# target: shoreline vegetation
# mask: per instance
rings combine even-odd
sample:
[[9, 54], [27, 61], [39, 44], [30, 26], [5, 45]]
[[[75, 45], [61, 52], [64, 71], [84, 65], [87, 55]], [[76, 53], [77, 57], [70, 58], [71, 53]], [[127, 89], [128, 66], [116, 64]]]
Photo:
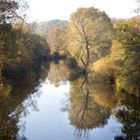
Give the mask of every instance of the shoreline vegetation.
[[1, 17], [0, 26], [0, 78], [2, 82], [2, 77], [6, 77], [8, 79], [20, 79], [25, 77], [26, 75], [34, 73], [40, 67], [43, 61], [48, 61], [55, 60], [56, 64], [60, 59], [67, 59], [69, 68], [75, 67], [75, 68], [83, 73], [88, 73], [92, 74], [95, 82], [106, 82], [115, 85], [117, 91], [127, 92], [138, 96], [140, 95], [139, 91], [140, 83], [140, 69], [139, 71], [140, 63], [139, 61], [140, 55], [139, 51], [140, 47], [140, 17], [138, 16], [128, 19], [110, 19], [106, 13], [97, 9], [93, 7], [85, 8], [80, 8], [75, 11], [71, 16], [69, 21], [53, 20], [45, 24], [45, 22], [41, 24], [34, 22], [30, 24], [27, 24], [22, 16], [18, 15], [17, 10], [23, 9], [23, 12], [28, 7], [26, 2], [11, 1], [7, 0], [8, 1], [1, 1], [0, 4], [0, 19]]
[[[115, 140], [120, 140], [139, 139], [140, 121], [139, 115], [140, 113], [139, 105], [140, 101], [140, 16], [136, 16], [128, 19], [110, 19], [105, 12], [93, 7], [85, 8], [78, 8], [71, 16], [69, 21], [53, 20], [48, 22], [40, 23], [34, 22], [30, 23], [26, 23], [24, 16], [20, 15], [17, 11], [21, 9], [24, 11], [28, 7], [26, 2], [11, 0], [6, 0], [4, 1], [0, 1], [0, 103], [5, 106], [0, 106], [0, 129], [2, 130], [0, 133], [0, 139], [15, 140], [18, 138], [17, 133], [20, 129], [18, 125], [19, 119], [21, 112], [26, 112], [26, 107], [21, 103], [37, 90], [37, 89], [41, 80], [45, 80], [47, 76], [50, 81], [55, 81], [55, 86], [59, 86], [61, 79], [64, 83], [69, 80], [71, 84], [70, 95], [70, 101], [69, 116], [72, 125], [75, 125], [77, 129], [81, 131], [94, 128], [105, 125], [112, 112], [123, 125], [122, 130], [123, 136], [116, 136]], [[81, 118], [77, 120], [76, 112], [80, 107], [81, 109], [78, 114]], [[115, 106], [119, 105], [118, 110], [112, 111]], [[15, 112], [15, 108], [20, 105], [20, 106]], [[95, 122], [94, 120], [98, 115], [98, 118]], [[53, 62], [52, 66], [49, 65]]]
[[110, 19], [106, 13], [97, 9], [93, 7], [85, 8], [79, 8], [76, 12], [72, 14], [69, 21], [53, 20], [46, 23], [38, 23], [34, 22], [30, 24], [27, 24], [22, 17], [21, 17], [15, 12], [23, 6], [25, 6], [16, 1], [6, 1], [1, 3], [1, 7], [0, 42], [0, 47], [1, 51], [0, 58], [0, 78], [4, 77], [13, 79], [20, 79], [31, 73], [31, 74], [38, 69], [43, 61], [50, 61], [55, 60], [56, 64], [60, 59], [67, 59], [68, 65], [70, 68], [75, 67], [84, 74], [88, 73], [92, 74], [95, 82], [106, 82], [115, 85], [117, 91], [127, 92], [131, 94], [139, 95], [140, 80], [139, 61], [140, 53], [139, 55], [140, 43], [140, 30], [139, 32], [140, 25], [140, 21], [139, 16], [134, 17], [129, 19]]

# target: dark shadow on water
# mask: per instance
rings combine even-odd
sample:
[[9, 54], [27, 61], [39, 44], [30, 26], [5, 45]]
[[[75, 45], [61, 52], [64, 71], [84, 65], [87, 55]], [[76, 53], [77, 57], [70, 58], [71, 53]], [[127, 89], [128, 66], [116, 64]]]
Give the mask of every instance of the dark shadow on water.
[[[15, 78], [12, 76], [7, 77], [9, 78], [2, 77], [0, 82], [0, 139], [3, 140], [24, 140], [26, 139], [24, 135], [23, 136], [19, 136], [18, 134], [19, 130], [23, 129], [24, 131], [24, 124], [20, 124], [19, 126], [19, 120], [21, 116], [21, 114], [26, 116], [29, 113], [27, 109], [30, 105], [33, 109], [33, 110], [37, 110], [37, 108], [36, 101], [32, 100], [32, 99], [31, 95], [38, 91], [40, 83], [46, 79], [48, 73], [49, 67], [49, 63], [44, 63], [44, 64], [36, 66], [36, 69], [33, 71], [23, 76], [17, 75], [15, 75], [19, 78]], [[26, 103], [22, 103], [25, 101], [26, 99]]]
[[118, 136], [115, 137], [115, 140], [139, 140], [140, 138], [140, 97], [139, 97], [132, 95], [131, 95], [127, 93], [123, 93], [120, 98], [121, 100], [120, 108], [117, 111], [116, 109], [116, 114], [115, 114], [117, 118], [123, 125], [122, 129], [121, 127], [122, 135]]

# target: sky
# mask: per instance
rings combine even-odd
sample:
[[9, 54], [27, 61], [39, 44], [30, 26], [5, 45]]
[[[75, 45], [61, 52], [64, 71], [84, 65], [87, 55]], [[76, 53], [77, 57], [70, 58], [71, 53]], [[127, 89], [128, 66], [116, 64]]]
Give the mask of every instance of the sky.
[[92, 6], [106, 12], [111, 18], [115, 17], [116, 18], [128, 18], [133, 16], [134, 15], [133, 10], [136, 6], [136, 1], [134, 0], [27, 0], [28, 3], [30, 8], [29, 9], [27, 15], [28, 13], [28, 21], [46, 21], [50, 20], [55, 19], [69, 20], [71, 14], [76, 11], [77, 8], [82, 7], [90, 7]]

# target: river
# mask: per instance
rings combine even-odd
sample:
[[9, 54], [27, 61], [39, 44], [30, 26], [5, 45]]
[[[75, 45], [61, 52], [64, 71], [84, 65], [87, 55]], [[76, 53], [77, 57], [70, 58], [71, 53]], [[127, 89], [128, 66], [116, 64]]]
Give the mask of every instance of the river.
[[[12, 140], [18, 139], [37, 140], [106, 140], [118, 140], [122, 138], [139, 138], [138, 135], [137, 125], [139, 125], [139, 120], [134, 119], [137, 117], [127, 113], [125, 109], [128, 105], [120, 103], [120, 98], [114, 91], [111, 85], [103, 85], [83, 84], [82, 88], [80, 86], [84, 78], [80, 78], [73, 81], [68, 80], [69, 73], [67, 68], [63, 62], [59, 64], [51, 64], [49, 69], [44, 71], [42, 79], [38, 80], [37, 84], [29, 85], [31, 84], [26, 85], [22, 88], [23, 94], [20, 87], [18, 88], [22, 95], [15, 95], [7, 98], [1, 101], [1, 113], [4, 114], [0, 116], [4, 118], [1, 124], [1, 134], [5, 138]], [[131, 117], [131, 121], [127, 120], [125, 116], [121, 115], [125, 111], [128, 115], [128, 117]], [[136, 129], [134, 125], [130, 130], [131, 122], [136, 123]], [[135, 110], [131, 108], [131, 112], [136, 112], [137, 107]], [[7, 106], [5, 101], [10, 102]], [[130, 134], [129, 132], [133, 130], [135, 131]], [[25, 91], [29, 93], [24, 94]], [[31, 88], [26, 88], [29, 86]], [[129, 128], [129, 130], [127, 129], [124, 128]], [[48, 74], [44, 74], [45, 72]]]

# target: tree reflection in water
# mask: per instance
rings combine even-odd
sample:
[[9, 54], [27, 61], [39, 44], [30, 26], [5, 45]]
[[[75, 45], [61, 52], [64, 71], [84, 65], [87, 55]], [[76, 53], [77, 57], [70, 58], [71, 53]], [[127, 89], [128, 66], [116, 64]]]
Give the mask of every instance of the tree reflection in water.
[[[74, 133], [77, 139], [82, 139], [88, 140], [89, 131], [96, 128], [101, 128], [105, 126], [111, 114], [113, 114], [123, 126], [122, 125], [121, 131], [122, 129], [122, 135], [115, 136], [114, 140], [140, 140], [140, 110], [139, 105], [140, 101], [140, 97], [128, 94], [124, 91], [121, 93], [116, 93], [115, 89], [113, 86], [106, 83], [96, 83], [92, 78], [92, 74], [88, 74], [83, 76], [77, 76], [81, 78], [77, 79], [73, 78], [65, 64], [65, 62], [60, 62], [61, 66], [60, 65], [52, 64], [50, 68], [49, 75], [48, 77], [52, 84], [58, 86], [67, 82], [67, 79], [76, 79], [70, 82], [71, 86], [70, 88], [70, 92], [67, 98], [68, 103], [65, 102], [65, 107], [63, 110], [68, 112], [70, 124], [74, 126]], [[45, 68], [39, 68], [43, 70], [38, 70], [37, 74], [31, 74], [26, 77], [20, 81], [12, 81], [3, 79], [3, 80], [0, 84], [0, 140], [11, 140], [26, 139], [24, 135], [22, 135], [21, 128], [24, 132], [25, 125], [20, 120], [21, 116], [24, 115], [26, 116], [29, 112], [28, 107], [32, 107], [32, 109], [37, 111], [37, 104], [34, 96], [38, 96], [41, 94], [37, 92], [40, 85], [40, 81], [44, 80], [47, 76], [49, 67]], [[68, 78], [70, 74], [71, 78]], [[37, 94], [31, 94], [35, 92]], [[19, 136], [19, 131], [21, 132]]]
[[[37, 73], [33, 73], [28, 75], [28, 76], [23, 79], [19, 80], [7, 79], [0, 78], [3, 79], [0, 84], [0, 140], [24, 140], [26, 139], [24, 135], [20, 134], [19, 136], [19, 130], [23, 130], [23, 132], [25, 127], [23, 122], [22, 124], [20, 121], [20, 119], [21, 115], [25, 115], [25, 116], [30, 112], [26, 109], [30, 106], [33, 110], [37, 110], [37, 105], [35, 100], [33, 100], [33, 93], [37, 92], [36, 93], [35, 96], [39, 96], [41, 94], [38, 92], [35, 91], [37, 91], [40, 85], [40, 78], [42, 79], [46, 78], [46, 76], [48, 72], [48, 70], [44, 69], [45, 70], [38, 69]], [[25, 101], [26, 99], [26, 103]]]
[[68, 80], [69, 72], [68, 67], [67, 69], [66, 62], [64, 61], [59, 61], [59, 63], [58, 64], [52, 63], [51, 63], [49, 72], [48, 73], [48, 77], [47, 77], [51, 84], [54, 84], [54, 86], [58, 87], [62, 84], [66, 84], [67, 80]]
[[122, 130], [121, 128], [122, 132], [122, 135], [121, 136], [117, 136], [116, 135], [115, 140], [140, 140], [140, 97], [128, 94], [129, 93], [121, 93], [120, 102], [120, 107], [116, 110], [115, 114], [118, 119], [123, 125]]
[[[100, 89], [99, 85], [93, 86], [94, 85], [92, 81], [91, 83], [90, 77], [88, 75], [84, 75], [86, 76], [80, 78], [76, 80], [71, 82], [71, 87], [69, 100], [68, 111], [70, 123], [75, 126], [75, 132], [74, 132], [77, 138], [78, 139], [79, 139], [83, 138], [87, 140], [88, 138], [88, 133], [90, 129], [102, 127], [106, 124], [111, 112], [112, 107], [114, 107], [117, 101], [117, 98], [114, 92], [113, 88], [105, 88], [107, 89], [102, 91], [102, 88]], [[97, 97], [100, 95], [104, 96], [103, 97], [102, 99], [100, 100], [99, 101]], [[110, 100], [110, 95], [111, 97], [112, 101], [110, 104], [106, 103]], [[106, 95], [108, 97], [104, 98]], [[108, 105], [103, 105], [106, 104]]]

